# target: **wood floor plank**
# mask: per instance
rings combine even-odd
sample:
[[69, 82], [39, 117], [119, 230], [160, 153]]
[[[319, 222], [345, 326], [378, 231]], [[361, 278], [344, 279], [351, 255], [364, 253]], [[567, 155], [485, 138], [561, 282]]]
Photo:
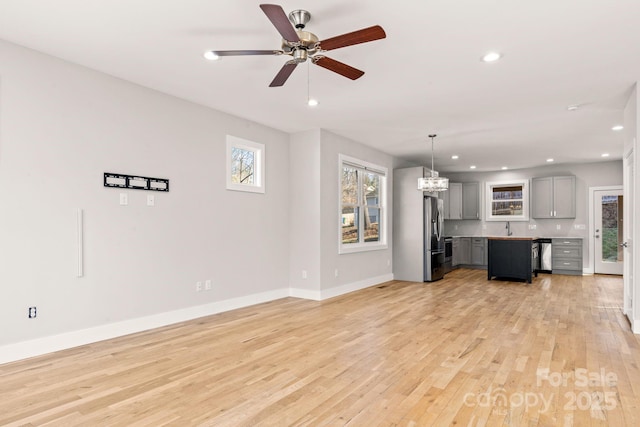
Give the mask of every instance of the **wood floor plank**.
[[[98, 425], [121, 426], [438, 426], [635, 426], [640, 425], [640, 338], [632, 333], [622, 310], [622, 279], [614, 276], [565, 276], [540, 274], [530, 285], [510, 281], [486, 280], [486, 271], [461, 269], [449, 273], [444, 280], [432, 283], [392, 281], [321, 302], [288, 298], [0, 366], [0, 426], [77, 426]], [[616, 376], [611, 384], [598, 380], [602, 374]]]

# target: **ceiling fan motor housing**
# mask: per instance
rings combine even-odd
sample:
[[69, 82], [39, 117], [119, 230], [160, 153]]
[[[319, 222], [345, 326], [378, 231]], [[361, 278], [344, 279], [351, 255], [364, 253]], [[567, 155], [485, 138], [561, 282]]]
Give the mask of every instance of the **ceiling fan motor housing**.
[[[306, 31], [298, 30], [297, 33], [299, 37], [300, 41], [298, 42], [290, 42], [284, 39], [282, 41], [282, 49], [285, 53], [289, 53], [293, 51], [304, 51], [310, 55], [313, 55], [317, 50], [317, 45], [319, 41], [318, 37], [314, 34], [310, 32]], [[295, 52], [294, 53], [294, 60], [295, 58]], [[306, 60], [306, 54], [305, 57]]]

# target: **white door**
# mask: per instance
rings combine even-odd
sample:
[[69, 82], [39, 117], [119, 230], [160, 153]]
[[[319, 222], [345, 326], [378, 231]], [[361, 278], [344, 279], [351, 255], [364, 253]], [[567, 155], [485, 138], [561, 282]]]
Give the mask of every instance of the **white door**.
[[[633, 164], [634, 160], [633, 150], [625, 160], [624, 169], [624, 195], [625, 199], [624, 208], [624, 215], [628, 220], [625, 225], [624, 230], [624, 239], [623, 243], [624, 251], [624, 259], [633, 260], [633, 247], [632, 243], [633, 229], [634, 224], [632, 218], [634, 203], [635, 173]], [[632, 314], [633, 310], [633, 262], [627, 262], [624, 266], [624, 273], [623, 277], [624, 289], [624, 312], [633, 324], [633, 318]]]
[[618, 190], [598, 190], [594, 191], [594, 223], [595, 253], [594, 272], [597, 274], [610, 274], [623, 275], [623, 270], [624, 249], [621, 245], [623, 241], [623, 195], [622, 188]]

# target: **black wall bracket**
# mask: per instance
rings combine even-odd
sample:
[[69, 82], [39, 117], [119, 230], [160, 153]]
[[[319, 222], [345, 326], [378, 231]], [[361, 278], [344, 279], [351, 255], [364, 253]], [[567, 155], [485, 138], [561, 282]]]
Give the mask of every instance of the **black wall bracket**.
[[105, 171], [103, 185], [106, 187], [122, 188], [142, 190], [160, 191], [167, 192], [169, 191], [169, 179], [156, 178], [128, 175], [123, 174], [107, 173]]

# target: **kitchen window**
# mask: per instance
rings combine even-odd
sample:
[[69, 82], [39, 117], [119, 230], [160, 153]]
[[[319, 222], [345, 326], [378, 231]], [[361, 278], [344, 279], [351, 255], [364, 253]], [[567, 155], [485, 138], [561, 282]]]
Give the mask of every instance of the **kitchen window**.
[[340, 155], [339, 160], [340, 209], [339, 214], [339, 253], [347, 253], [381, 249], [387, 249], [386, 236], [386, 182], [387, 168], [345, 156]]
[[486, 217], [487, 221], [525, 221], [529, 220], [529, 200], [528, 180], [521, 181], [486, 182], [487, 208]]

